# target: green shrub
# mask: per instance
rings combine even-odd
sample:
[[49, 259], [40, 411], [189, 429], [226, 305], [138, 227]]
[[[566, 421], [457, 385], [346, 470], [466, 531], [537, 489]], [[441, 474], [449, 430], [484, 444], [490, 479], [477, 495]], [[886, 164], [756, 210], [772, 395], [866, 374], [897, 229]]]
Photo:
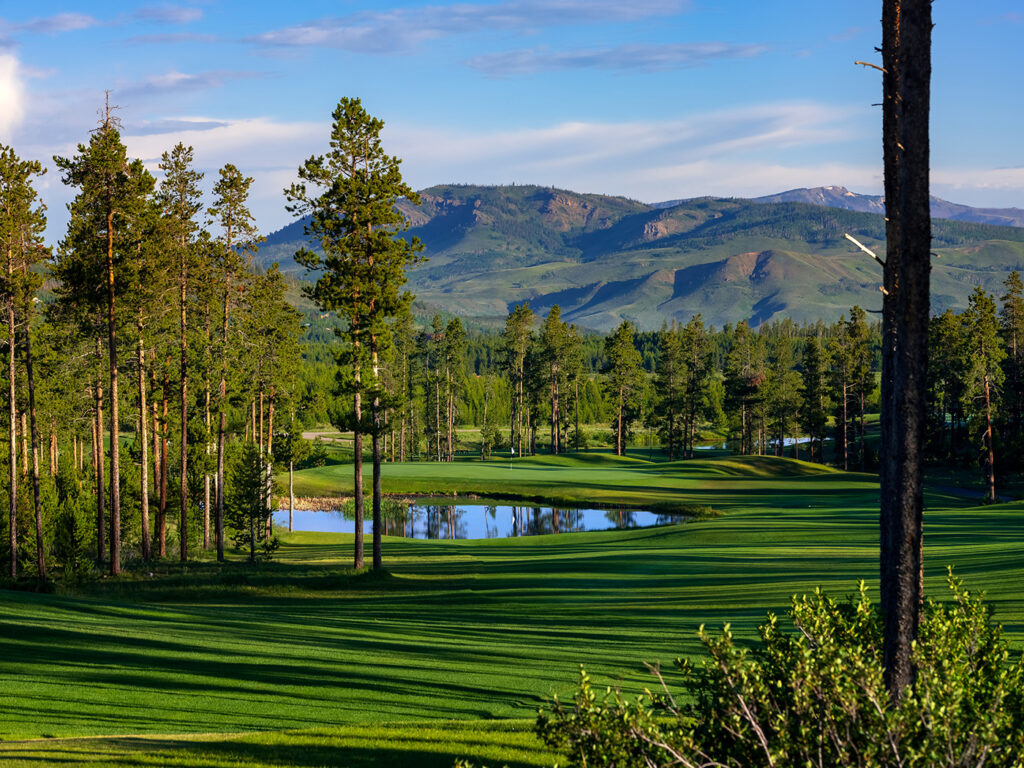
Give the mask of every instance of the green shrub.
[[1021, 766], [1024, 753], [1024, 672], [1019, 658], [1012, 659], [1000, 627], [992, 623], [989, 609], [950, 574], [951, 603], [927, 603], [914, 652], [917, 680], [898, 705], [891, 705], [883, 682], [881, 622], [861, 583], [859, 595], [838, 603], [820, 592], [794, 599], [788, 616], [797, 632], [784, 632], [774, 614], [759, 628], [762, 644], [752, 651], [737, 647], [727, 626], [718, 638], [699, 631], [708, 656], [697, 669], [682, 659], [676, 662], [685, 682], [677, 700], [655, 667], [661, 688], [630, 701], [616, 691], [595, 692], [585, 671], [572, 704], [554, 700], [549, 712], [541, 711], [536, 728], [544, 742], [567, 755], [569, 766], [732, 766], [745, 768], [757, 766]]

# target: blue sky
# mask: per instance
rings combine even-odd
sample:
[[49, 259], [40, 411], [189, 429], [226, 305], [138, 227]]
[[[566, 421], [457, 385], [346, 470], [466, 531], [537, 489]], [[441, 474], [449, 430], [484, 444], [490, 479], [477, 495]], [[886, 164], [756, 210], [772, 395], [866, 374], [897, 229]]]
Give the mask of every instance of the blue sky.
[[[252, 207], [264, 232], [289, 222], [281, 193], [305, 156], [325, 150], [330, 111], [341, 96], [360, 96], [371, 113], [385, 120], [385, 147], [403, 159], [404, 177], [416, 188], [445, 182], [542, 184], [653, 201], [701, 195], [754, 196], [797, 187], [835, 184], [877, 195], [881, 186], [880, 73], [853, 64], [856, 59], [878, 62], [881, 2], [726, 0], [494, 0], [490, 2], [250, 2], [199, 0], [189, 3], [73, 2], [20, 3], [0, 0], [0, 140], [32, 159], [71, 153], [94, 125], [107, 88], [119, 110], [129, 151], [155, 167], [161, 153], [180, 140], [195, 147], [197, 163], [210, 179], [229, 161], [256, 178]], [[934, 6], [932, 189], [939, 197], [973, 205], [1024, 208], [1024, 151], [1021, 136], [1024, 11], [1019, 0], [939, 1]], [[55, 230], [62, 228], [69, 194], [52, 172], [43, 183]]]

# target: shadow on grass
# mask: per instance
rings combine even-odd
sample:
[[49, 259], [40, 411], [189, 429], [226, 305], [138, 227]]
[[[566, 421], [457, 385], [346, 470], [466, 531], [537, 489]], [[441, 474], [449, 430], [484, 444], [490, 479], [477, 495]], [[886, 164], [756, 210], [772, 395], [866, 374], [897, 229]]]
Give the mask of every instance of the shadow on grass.
[[456, 758], [465, 758], [477, 764], [506, 765], [510, 768], [532, 768], [553, 763], [557, 756], [546, 752], [533, 734], [529, 724], [471, 722], [273, 732], [238, 736], [116, 737], [44, 741], [14, 742], [0, 745], [0, 757], [4, 765], [27, 766], [114, 764], [121, 766], [169, 766], [186, 765], [198, 768], [220, 768], [224, 766], [291, 766], [307, 768], [331, 765], [353, 768], [383, 768], [387, 766], [414, 766], [426, 768], [451, 768]]

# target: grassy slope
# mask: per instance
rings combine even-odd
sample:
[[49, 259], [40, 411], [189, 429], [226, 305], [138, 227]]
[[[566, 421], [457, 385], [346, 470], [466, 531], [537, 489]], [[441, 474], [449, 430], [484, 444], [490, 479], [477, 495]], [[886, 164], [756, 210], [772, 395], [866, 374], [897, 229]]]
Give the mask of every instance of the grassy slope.
[[[571, 690], [580, 662], [597, 678], [636, 691], [651, 682], [641, 663], [697, 653], [696, 627], [731, 622], [738, 636], [749, 639], [767, 610], [784, 610], [789, 596], [822, 584], [835, 593], [851, 592], [857, 579], [875, 580], [877, 559], [877, 488], [868, 477], [771, 459], [706, 461], [669, 465], [605, 458], [582, 462], [537, 459], [511, 471], [498, 464], [413, 465], [387, 468], [395, 488], [425, 483], [432, 473], [460, 483], [477, 474], [477, 491], [520, 482], [523, 494], [558, 486], [606, 504], [624, 484], [624, 500], [710, 504], [728, 515], [660, 529], [471, 542], [385, 540], [388, 577], [351, 576], [345, 569], [351, 537], [300, 533], [287, 538], [279, 562], [255, 571], [237, 566], [227, 578], [210, 565], [192, 566], [187, 577], [176, 573], [96, 585], [86, 597], [0, 593], [0, 713], [3, 738], [105, 734], [230, 733], [316, 727], [323, 732], [205, 738], [193, 744], [194, 764], [338, 764], [344, 754], [352, 765], [395, 763], [386, 753], [391, 723], [432, 722], [439, 735], [410, 726], [396, 742], [450, 765], [452, 753], [528, 766], [540, 758], [528, 734], [501, 730], [476, 738], [474, 721], [496, 718], [528, 719], [549, 694]], [[972, 588], [985, 588], [1015, 640], [1024, 634], [1024, 601], [1020, 594], [1024, 504], [955, 509], [956, 499], [928, 496], [926, 539], [929, 587], [937, 593], [946, 563], [954, 563]], [[85, 760], [132, 753], [136, 764], [166, 764], [159, 756], [181, 739], [162, 741], [82, 741], [0, 745], [0, 762], [7, 764], [19, 753], [28, 764], [49, 764], [58, 752]], [[290, 748], [306, 742], [321, 750], [295, 752]]]

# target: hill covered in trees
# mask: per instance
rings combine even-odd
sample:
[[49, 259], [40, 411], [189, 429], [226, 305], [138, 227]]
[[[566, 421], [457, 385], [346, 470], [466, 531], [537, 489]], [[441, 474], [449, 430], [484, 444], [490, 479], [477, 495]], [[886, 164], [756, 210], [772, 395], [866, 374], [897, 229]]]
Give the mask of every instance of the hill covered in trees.
[[[541, 314], [559, 304], [564, 318], [583, 327], [606, 331], [626, 319], [643, 329], [657, 329], [665, 319], [684, 322], [698, 312], [714, 326], [746, 320], [754, 325], [787, 316], [799, 321], [835, 320], [856, 303], [870, 309], [880, 305], [880, 267], [842, 237], [847, 231], [884, 256], [884, 221], [882, 215], [800, 202], [761, 202], [738, 199], [698, 198], [667, 205], [650, 205], [627, 199], [533, 186], [491, 186], [445, 185], [422, 190], [422, 205], [401, 204], [410, 226], [408, 234], [423, 240], [429, 261], [410, 271], [410, 286], [425, 314], [438, 310], [497, 325], [514, 305], [527, 300]], [[995, 292], [1011, 270], [1024, 268], [1024, 229], [979, 223], [935, 219], [933, 246], [938, 254], [932, 274], [932, 310], [965, 309], [968, 295], [977, 284]], [[262, 263], [280, 262], [284, 270], [302, 273], [291, 257], [304, 242], [301, 220], [269, 236], [258, 257]]]

